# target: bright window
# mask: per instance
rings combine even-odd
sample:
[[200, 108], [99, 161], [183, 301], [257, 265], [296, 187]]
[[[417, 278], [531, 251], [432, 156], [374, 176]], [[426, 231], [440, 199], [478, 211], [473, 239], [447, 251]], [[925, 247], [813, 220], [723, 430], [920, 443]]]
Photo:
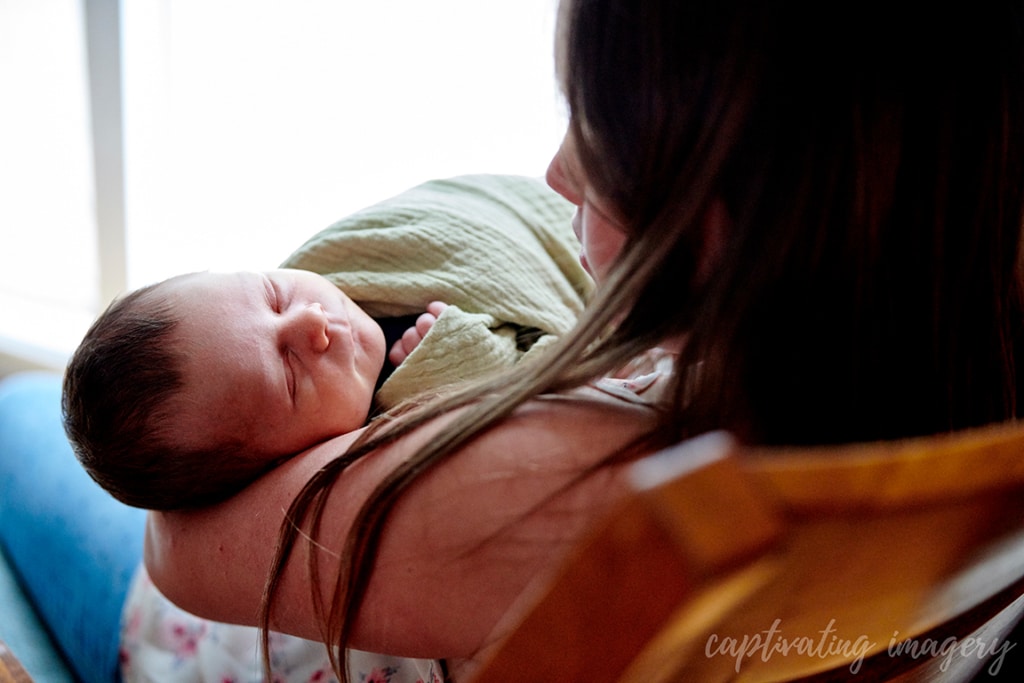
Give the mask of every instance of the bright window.
[[[260, 269], [273, 267], [307, 238], [341, 216], [431, 178], [481, 172], [542, 175], [564, 127], [564, 115], [555, 84], [552, 51], [555, 0], [380, 0], [358, 3], [340, 0], [130, 0], [122, 13], [127, 286], [135, 287], [181, 272], [206, 269]], [[43, 340], [60, 350], [70, 350], [100, 306], [89, 128], [88, 87], [80, 0], [0, 0], [0, 83], [7, 105], [0, 114], [0, 211], [5, 267], [0, 270], [0, 295], [4, 308], [0, 337]], [[59, 333], [26, 315], [35, 309], [62, 329]]]
[[3, 257], [0, 278], [0, 338], [21, 348], [67, 348], [98, 307], [98, 271], [92, 189], [92, 174], [82, 20], [79, 0], [0, 0], [0, 121], [0, 247]]

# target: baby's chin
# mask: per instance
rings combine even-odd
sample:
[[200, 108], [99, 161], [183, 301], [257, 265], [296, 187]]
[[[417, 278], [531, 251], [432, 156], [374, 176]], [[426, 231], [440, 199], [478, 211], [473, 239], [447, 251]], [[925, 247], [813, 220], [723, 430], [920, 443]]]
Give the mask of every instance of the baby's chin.
[[338, 412], [323, 435], [324, 440], [354, 431], [366, 426], [371, 409], [372, 391], [372, 386], [371, 391], [367, 393], [367, 400], [358, 407], [350, 406], [348, 410]]

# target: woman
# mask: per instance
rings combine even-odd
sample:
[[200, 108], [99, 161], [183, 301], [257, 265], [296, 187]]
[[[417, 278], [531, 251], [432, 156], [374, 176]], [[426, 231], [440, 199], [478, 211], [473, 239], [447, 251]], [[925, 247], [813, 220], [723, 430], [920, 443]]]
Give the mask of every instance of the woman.
[[[585, 261], [602, 286], [575, 333], [545, 364], [409, 411], [375, 433], [325, 443], [216, 509], [150, 518], [146, 561], [156, 581], [176, 602], [213, 618], [254, 623], [266, 576], [271, 576], [263, 624], [299, 635], [397, 655], [447, 658], [453, 679], [462, 680], [507, 628], [532, 580], [541, 580], [586, 526], [622, 495], [621, 464], [680, 439], [718, 428], [758, 443], [842, 442], [939, 432], [1018, 416], [1016, 363], [1021, 337], [1020, 229], [1024, 215], [1024, 64], [1021, 7], [1009, 2], [914, 13], [898, 4], [855, 3], [787, 9], [756, 2], [687, 3], [676, 0], [563, 0], [557, 58], [571, 117], [569, 132], [549, 171], [550, 184], [580, 208], [575, 219]], [[602, 378], [657, 346], [672, 351], [675, 365], [656, 404], [622, 400], [600, 390]]]

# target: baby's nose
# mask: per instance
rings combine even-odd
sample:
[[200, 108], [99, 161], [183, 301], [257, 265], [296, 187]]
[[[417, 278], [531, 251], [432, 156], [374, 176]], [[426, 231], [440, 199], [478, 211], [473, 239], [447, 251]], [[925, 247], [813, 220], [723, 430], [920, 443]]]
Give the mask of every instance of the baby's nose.
[[329, 345], [328, 326], [326, 311], [318, 301], [306, 305], [299, 309], [295, 318], [295, 332], [298, 339], [314, 352], [321, 352], [326, 351]]

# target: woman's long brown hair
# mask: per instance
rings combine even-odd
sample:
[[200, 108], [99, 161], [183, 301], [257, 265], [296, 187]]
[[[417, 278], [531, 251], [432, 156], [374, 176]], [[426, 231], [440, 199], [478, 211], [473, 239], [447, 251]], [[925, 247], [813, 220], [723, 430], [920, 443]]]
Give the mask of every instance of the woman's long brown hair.
[[[817, 443], [890, 438], [950, 430], [1017, 417], [1022, 322], [1021, 229], [1024, 213], [1024, 22], [1020, 2], [997, 2], [913, 11], [903, 3], [799, 3], [800, 7], [763, 2], [685, 2], [681, 0], [570, 0], [562, 6], [559, 64], [571, 116], [570, 131], [589, 183], [625, 216], [629, 238], [619, 263], [568, 339], [536, 365], [408, 411], [378, 427], [311, 480], [290, 508], [264, 602], [263, 625], [267, 627], [281, 574], [303, 530], [316, 540], [325, 502], [346, 465], [451, 409], [465, 408], [452, 425], [386, 479], [365, 505], [346, 544], [332, 602], [324, 606], [313, 588], [324, 640], [343, 651], [371, 575], [380, 534], [395, 503], [422, 473], [441, 463], [535, 396], [583, 385], [667, 337], [686, 338], [672, 382], [670, 406], [639, 447], [649, 450], [711, 429], [729, 429], [745, 439], [765, 443]], [[704, 217], [713, 201], [723, 201], [729, 217], [714, 251]], [[309, 569], [315, 587], [319, 579], [314, 552]], [[714, 252], [708, 278], [696, 275]]]

